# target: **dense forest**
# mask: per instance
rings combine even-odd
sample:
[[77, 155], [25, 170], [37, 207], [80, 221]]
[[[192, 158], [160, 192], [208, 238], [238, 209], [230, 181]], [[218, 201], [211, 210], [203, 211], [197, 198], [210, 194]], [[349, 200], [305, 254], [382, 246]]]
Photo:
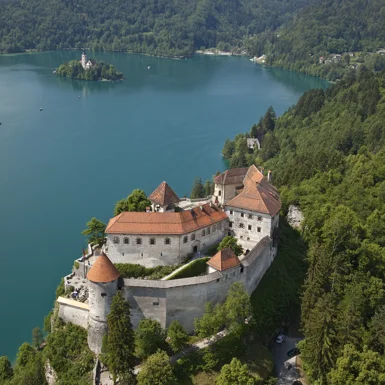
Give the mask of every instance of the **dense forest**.
[[[238, 135], [234, 141], [227, 141], [224, 152], [234, 166], [247, 165], [253, 163], [273, 170], [273, 181], [280, 189], [285, 209], [291, 204], [299, 205], [304, 213], [303, 235], [308, 244], [307, 258], [309, 266], [302, 292], [302, 328], [306, 338], [301, 343], [302, 358], [311, 383], [323, 385], [366, 385], [385, 384], [385, 199], [385, 72], [375, 74], [362, 68], [326, 90], [312, 90], [305, 93], [296, 105], [281, 117], [275, 120], [272, 108], [247, 135]], [[255, 136], [257, 131], [263, 133], [262, 150], [244, 154], [244, 144], [246, 136]]]
[[96, 81], [97, 80], [119, 80], [123, 79], [123, 73], [116, 71], [115, 67], [106, 63], [102, 62], [95, 62], [92, 67], [85, 70], [77, 59], [72, 61], [66, 62], [59, 66], [59, 67], [56, 71], [56, 75], [75, 79]]
[[[334, 80], [342, 77], [352, 64], [358, 65], [363, 64], [380, 70], [385, 68], [385, 59], [377, 55], [373, 56], [365, 53], [374, 53], [381, 48], [385, 48], [385, 3], [381, 0], [321, 0], [303, 8], [300, 12], [277, 31], [266, 31], [249, 39], [247, 45], [249, 53], [256, 56], [267, 55], [267, 64], [284, 67]], [[350, 52], [357, 53], [353, 58], [348, 55], [337, 61], [328, 60], [320, 63], [320, 57], [328, 58], [333, 54], [342, 54]]]
[[0, 4], [0, 52], [21, 52], [27, 50], [52, 50], [69, 48], [141, 52], [158, 55], [177, 56], [191, 55], [195, 49], [216, 47], [220, 49], [228, 49], [242, 47], [244, 37], [262, 32], [266, 29], [275, 29], [288, 20], [294, 12], [308, 4], [311, 0], [198, 0], [191, 1], [181, 0], [135, 0], [131, 1], [113, 0], [106, 2], [98, 0], [91, 2], [84, 0], [73, 1], [69, 0], [2, 0]]

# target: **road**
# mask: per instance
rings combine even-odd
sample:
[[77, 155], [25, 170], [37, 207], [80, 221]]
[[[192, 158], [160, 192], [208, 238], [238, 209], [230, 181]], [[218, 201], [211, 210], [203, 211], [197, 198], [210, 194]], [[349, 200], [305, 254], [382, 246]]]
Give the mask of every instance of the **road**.
[[274, 370], [278, 379], [277, 385], [292, 385], [293, 381], [300, 377], [298, 372], [295, 367], [295, 357], [288, 359], [287, 352], [295, 347], [297, 342], [301, 341], [301, 338], [286, 337], [284, 342], [281, 344], [274, 343], [271, 349], [273, 355], [274, 365]]

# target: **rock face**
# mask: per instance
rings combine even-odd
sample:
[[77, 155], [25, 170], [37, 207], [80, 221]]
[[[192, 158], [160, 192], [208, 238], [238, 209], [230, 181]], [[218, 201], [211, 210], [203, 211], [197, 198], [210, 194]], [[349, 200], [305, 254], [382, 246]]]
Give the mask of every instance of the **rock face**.
[[294, 228], [301, 228], [302, 223], [304, 219], [303, 213], [302, 212], [298, 206], [292, 205], [289, 208], [287, 216], [288, 223]]
[[54, 369], [53, 368], [50, 364], [49, 360], [47, 360], [45, 366], [45, 376], [48, 384], [51, 385], [55, 385], [57, 382], [57, 375]]

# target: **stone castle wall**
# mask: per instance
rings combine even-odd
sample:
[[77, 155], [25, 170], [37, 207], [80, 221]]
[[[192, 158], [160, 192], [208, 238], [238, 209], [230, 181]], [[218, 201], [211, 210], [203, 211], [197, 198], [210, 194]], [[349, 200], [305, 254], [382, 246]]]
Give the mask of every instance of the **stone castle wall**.
[[81, 327], [86, 328], [88, 327], [89, 305], [63, 297], [59, 297], [57, 301], [59, 304], [59, 316], [63, 321], [72, 323]]
[[185, 327], [188, 332], [192, 332], [194, 319], [203, 316], [206, 302], [218, 303], [223, 302], [227, 295], [229, 287], [235, 282], [242, 282], [249, 295], [254, 291], [269, 266], [274, 259], [275, 251], [271, 246], [272, 242], [269, 237], [265, 237], [242, 261], [242, 266], [221, 272], [217, 271], [204, 276], [166, 281], [150, 281], [135, 279], [124, 279], [124, 296], [131, 306], [131, 320], [135, 328], [142, 318], [151, 318], [157, 320], [164, 329], [174, 320], [178, 320]]

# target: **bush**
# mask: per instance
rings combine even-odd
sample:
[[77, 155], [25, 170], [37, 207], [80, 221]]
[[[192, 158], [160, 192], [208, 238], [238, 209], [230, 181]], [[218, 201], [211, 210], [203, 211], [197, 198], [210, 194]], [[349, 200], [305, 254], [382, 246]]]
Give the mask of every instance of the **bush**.
[[117, 263], [115, 266], [119, 272], [122, 278], [144, 278], [156, 280], [160, 279], [168, 275], [178, 268], [178, 265], [164, 266], [159, 266], [151, 268], [147, 268], [139, 264]]
[[218, 251], [218, 247], [220, 243], [217, 243], [213, 245], [208, 248], [204, 253], [206, 255], [210, 256], [214, 256]]
[[205, 257], [205, 258], [198, 259], [192, 262], [173, 276], [169, 278], [170, 280], [177, 279], [193, 277], [201, 275], [205, 273], [207, 268], [207, 262], [210, 258], [209, 257]]
[[64, 278], [62, 278], [59, 285], [58, 286], [56, 290], [56, 299], [60, 296], [64, 295], [65, 293]]
[[79, 263], [80, 262], [75, 261], [74, 263], [74, 267], [77, 271], [78, 270], [80, 266]]

